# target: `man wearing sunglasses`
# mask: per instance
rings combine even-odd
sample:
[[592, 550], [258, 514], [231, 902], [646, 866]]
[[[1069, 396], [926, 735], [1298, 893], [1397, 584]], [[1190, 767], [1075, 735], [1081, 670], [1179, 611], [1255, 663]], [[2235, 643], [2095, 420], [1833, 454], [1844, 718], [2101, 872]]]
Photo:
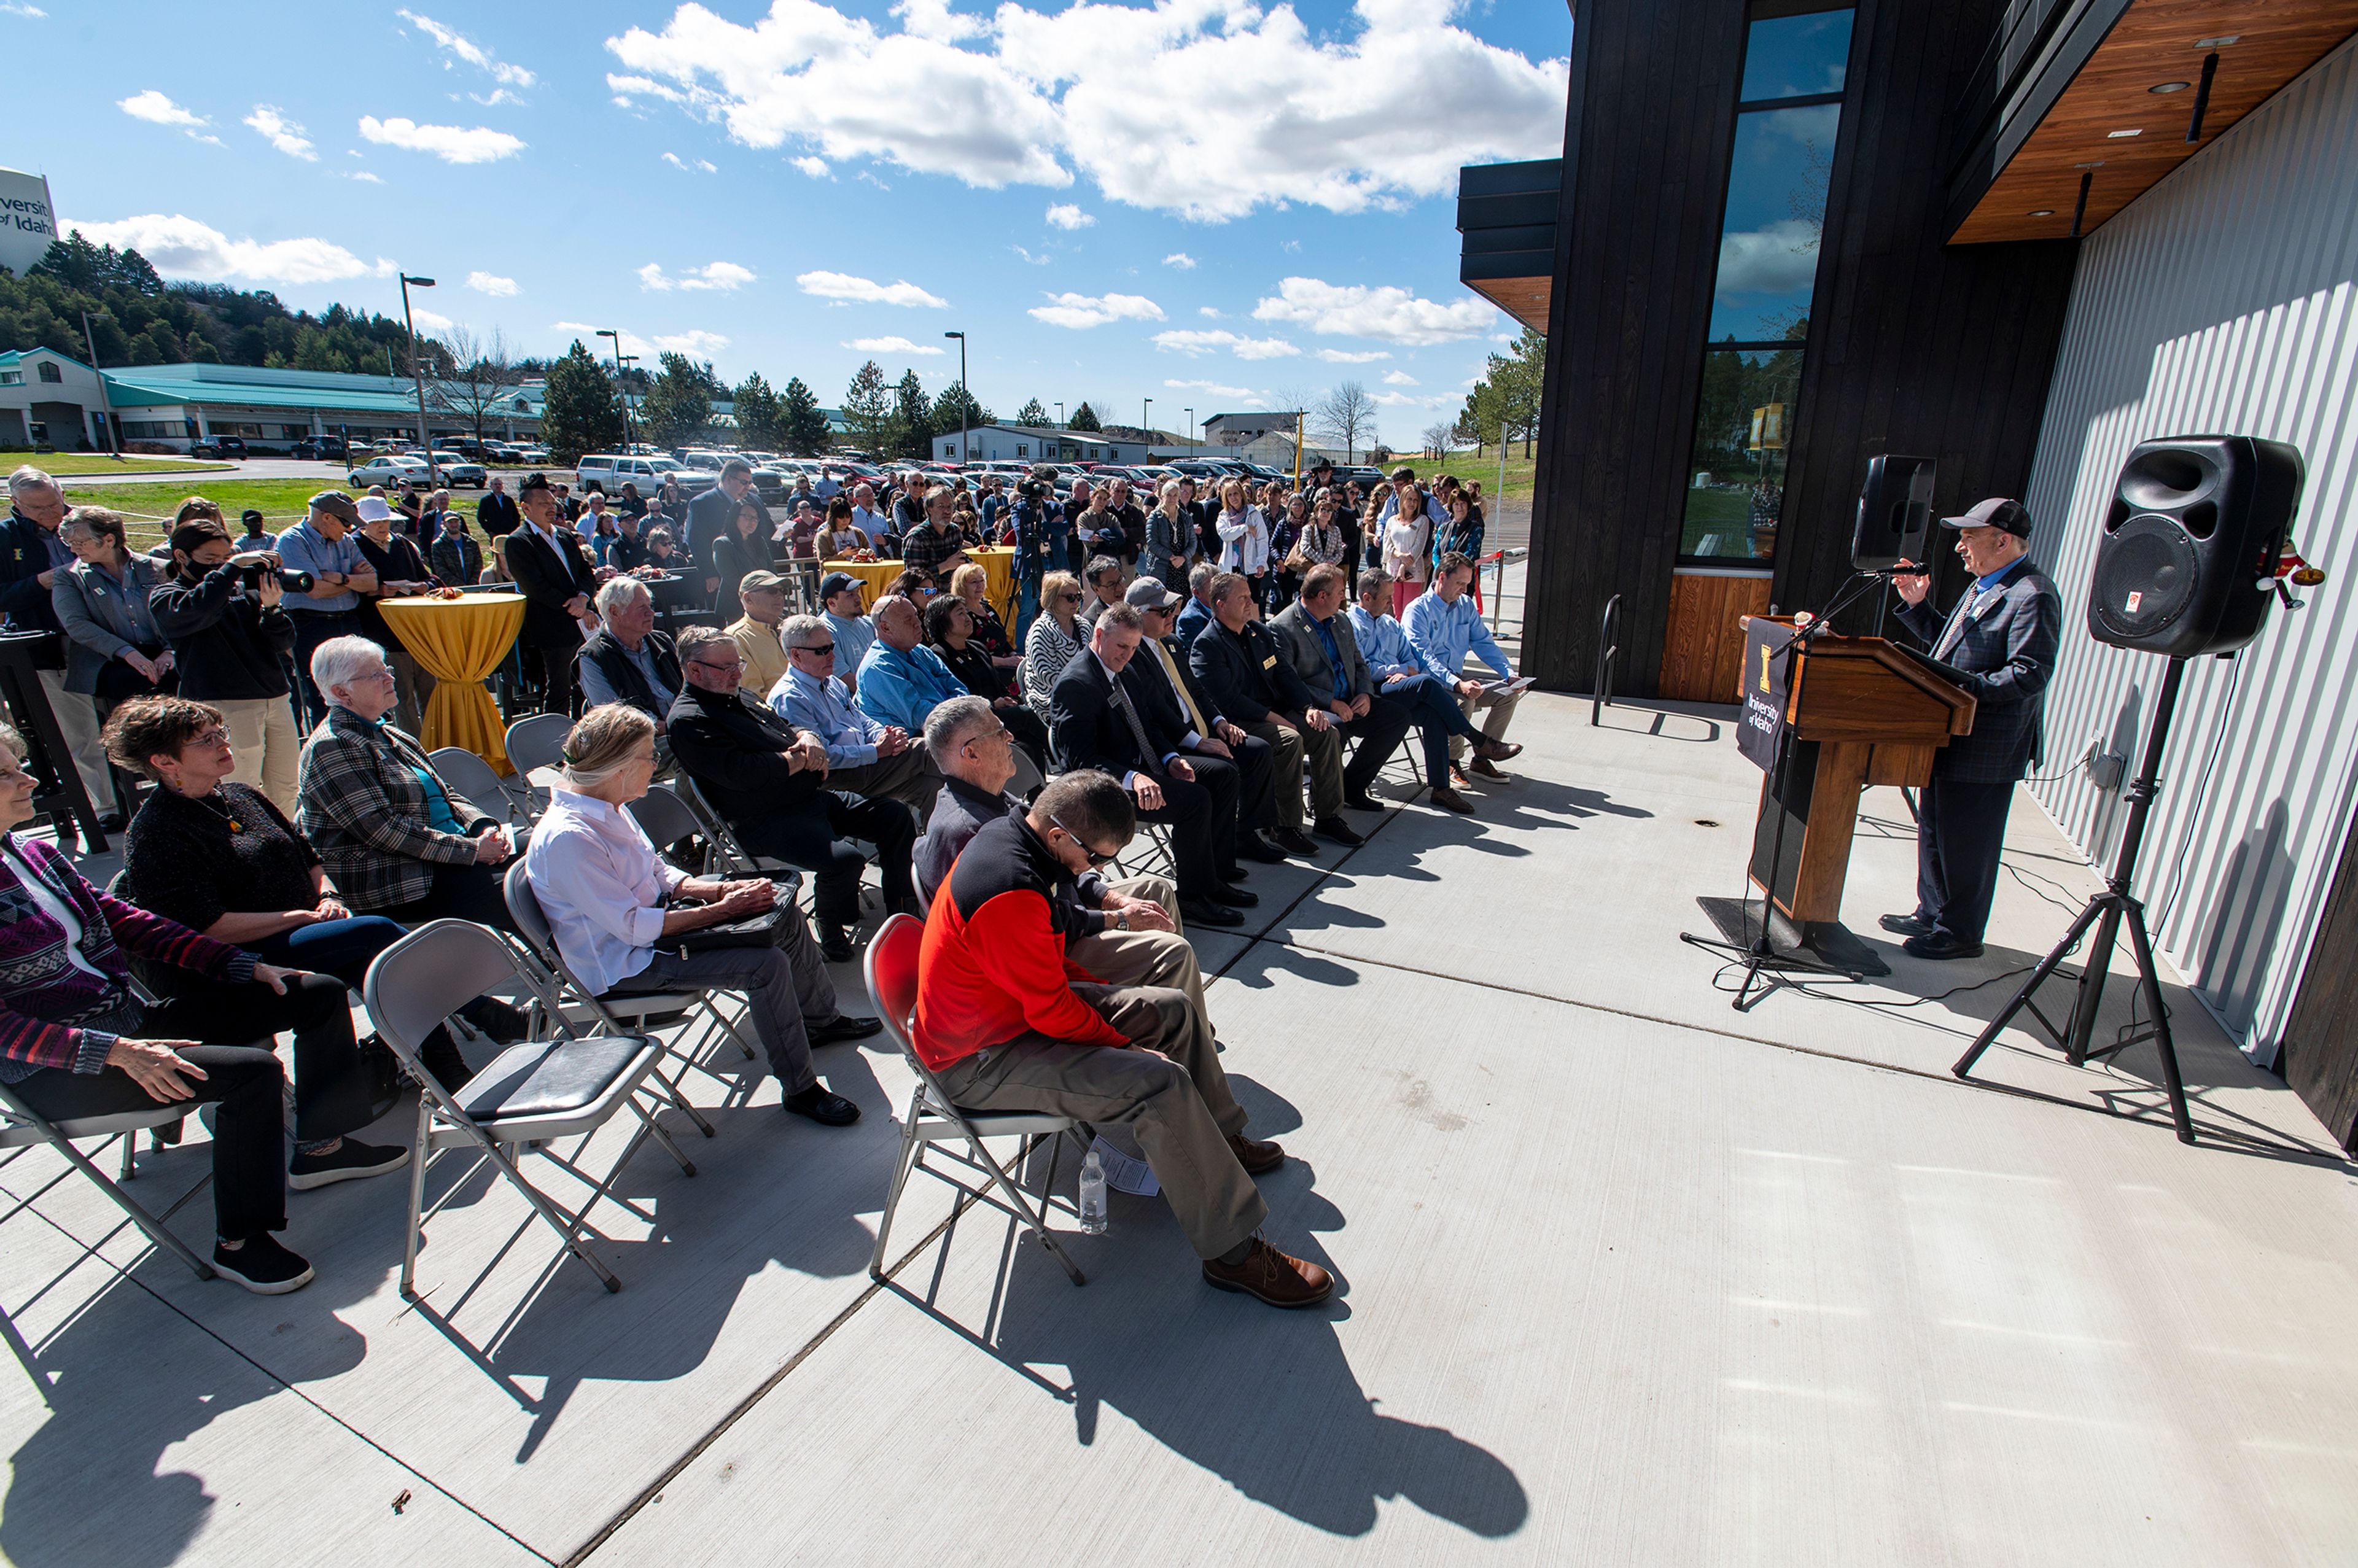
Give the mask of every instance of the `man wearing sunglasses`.
[[975, 1110], [1066, 1115], [1133, 1134], [1212, 1285], [1284, 1307], [1308, 1307], [1328, 1297], [1334, 1281], [1323, 1267], [1282, 1253], [1258, 1235], [1269, 1211], [1251, 1177], [1279, 1170], [1286, 1158], [1279, 1144], [1246, 1138], [1247, 1116], [1231, 1093], [1206, 1022], [1180, 989], [1104, 984], [1072, 958], [1066, 941], [1077, 934], [1077, 877], [1118, 855], [1136, 829], [1130, 796], [1110, 774], [1082, 769], [1046, 784], [1028, 812], [1004, 816], [976, 831], [932, 903], [919, 954], [914, 1048], [954, 1104]]
[[829, 788], [848, 790], [868, 799], [897, 799], [923, 814], [928, 811], [942, 779], [925, 766], [925, 753], [906, 730], [880, 722], [854, 702], [843, 681], [835, 677], [838, 647], [823, 619], [800, 613], [785, 621], [781, 633], [788, 663], [787, 673], [768, 694], [769, 708], [795, 729], [817, 736], [826, 748]]

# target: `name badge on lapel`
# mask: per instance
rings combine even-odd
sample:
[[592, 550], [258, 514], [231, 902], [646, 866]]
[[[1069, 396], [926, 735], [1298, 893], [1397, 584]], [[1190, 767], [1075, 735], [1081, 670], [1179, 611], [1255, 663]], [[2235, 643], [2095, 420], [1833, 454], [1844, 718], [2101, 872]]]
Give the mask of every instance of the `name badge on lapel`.
[[1278, 662], [1274, 654], [1265, 657], [1262, 663], [1263, 669], [1273, 669]]

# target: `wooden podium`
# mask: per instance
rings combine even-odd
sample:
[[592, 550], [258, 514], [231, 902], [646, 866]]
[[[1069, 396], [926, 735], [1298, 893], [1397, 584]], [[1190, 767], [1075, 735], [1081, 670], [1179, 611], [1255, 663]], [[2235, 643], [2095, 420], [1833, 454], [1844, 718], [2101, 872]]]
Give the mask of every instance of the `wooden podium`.
[[[1783, 767], [1767, 767], [1750, 859], [1750, 880], [1800, 931], [1804, 945], [1824, 950], [1823, 935], [1866, 951], [1839, 928], [1840, 907], [1861, 790], [1870, 784], [1921, 787], [1929, 779], [1937, 750], [1973, 728], [1975, 697], [1939, 674], [1933, 661], [1885, 639], [1823, 633], [1788, 653], [1763, 654], [1770, 628], [1793, 626], [1787, 617], [1747, 617], [1747, 661], [1738, 696], [1747, 721], [1774, 710], [1785, 730]], [[1770, 708], [1763, 694], [1782, 697], [1781, 708]]]

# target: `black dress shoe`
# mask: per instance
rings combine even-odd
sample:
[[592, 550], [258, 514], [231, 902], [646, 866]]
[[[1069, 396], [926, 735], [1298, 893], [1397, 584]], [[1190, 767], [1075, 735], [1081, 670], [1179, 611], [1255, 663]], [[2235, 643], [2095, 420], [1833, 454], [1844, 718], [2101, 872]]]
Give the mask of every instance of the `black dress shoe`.
[[98, 818], [98, 827], [102, 832], [110, 835], [122, 833], [126, 826], [126, 817], [121, 812], [110, 812]]
[[500, 998], [483, 997], [461, 1009], [460, 1015], [491, 1040], [503, 1046], [517, 1044], [526, 1039], [529, 1033], [529, 1013]]
[[1314, 857], [1320, 850], [1314, 838], [1300, 827], [1290, 827], [1273, 831], [1271, 838], [1287, 855], [1306, 858]]
[[1183, 899], [1179, 904], [1180, 914], [1189, 926], [1238, 927], [1244, 925], [1244, 917], [1240, 912], [1225, 904], [1196, 899]]
[[833, 1093], [823, 1085], [816, 1084], [809, 1088], [786, 1097], [783, 1103], [785, 1110], [827, 1126], [848, 1126], [860, 1119], [860, 1113], [858, 1106], [848, 1098]]
[[1211, 896], [1216, 902], [1240, 909], [1257, 906], [1260, 901], [1258, 895], [1249, 891], [1230, 885], [1221, 885], [1217, 888]]
[[1325, 817], [1316, 820], [1313, 826], [1314, 832], [1320, 837], [1345, 847], [1356, 848], [1365, 843], [1365, 838], [1339, 818]]
[[1245, 836], [1238, 841], [1238, 851], [1241, 856], [1261, 863], [1282, 863], [1288, 859], [1287, 851], [1275, 843], [1264, 833], [1256, 832]]
[[839, 1014], [824, 1022], [806, 1025], [806, 1033], [809, 1044], [814, 1047], [873, 1036], [883, 1028], [881, 1020], [874, 1017]]
[[1976, 957], [1984, 953], [1984, 945], [1978, 942], [1966, 942], [1951, 934], [1935, 929], [1928, 935], [1909, 937], [1902, 945], [1904, 951], [1917, 957], [1932, 960], [1946, 960]]
[[1382, 812], [1390, 809], [1389, 805], [1364, 790], [1353, 795], [1347, 795], [1344, 804], [1347, 809], [1365, 812]]
[[849, 961], [855, 953], [850, 935], [843, 926], [825, 921], [818, 923], [819, 947], [827, 961], [838, 963]]
[[1918, 914], [1886, 914], [1880, 917], [1879, 924], [1883, 930], [1905, 937], [1928, 935], [1935, 929], [1931, 924]]

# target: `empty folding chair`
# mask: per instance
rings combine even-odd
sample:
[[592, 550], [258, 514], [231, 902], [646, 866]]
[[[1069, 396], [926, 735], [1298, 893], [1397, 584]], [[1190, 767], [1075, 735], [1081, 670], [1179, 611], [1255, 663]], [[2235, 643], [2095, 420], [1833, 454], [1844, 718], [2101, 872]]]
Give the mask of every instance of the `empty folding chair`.
[[444, 747], [430, 752], [428, 761], [445, 783], [480, 810], [503, 819], [512, 827], [528, 826], [545, 805], [545, 799], [536, 796], [521, 773], [515, 775], [514, 786], [501, 778], [482, 757], [461, 747]]
[[503, 742], [509, 759], [520, 775], [527, 776], [538, 769], [556, 766], [561, 760], [563, 744], [572, 727], [572, 720], [563, 714], [542, 713], [523, 719], [509, 726]]
[[[408, 934], [379, 955], [364, 977], [364, 1001], [383, 1037], [421, 1087], [412, 1148], [411, 1177], [400, 1292], [415, 1301], [414, 1272], [425, 1216], [425, 1169], [434, 1152], [467, 1148], [492, 1164], [611, 1292], [621, 1281], [585, 1245], [584, 1237], [603, 1238], [587, 1219], [644, 1141], [652, 1135], [690, 1177], [696, 1170], [655, 1119], [661, 1103], [679, 1104], [665, 1089], [647, 1087], [665, 1054], [662, 1044], [640, 1034], [575, 1037], [556, 1012], [557, 1000], [501, 935], [472, 923], [440, 918]], [[417, 1056], [425, 1034], [468, 1002], [510, 981], [533, 989], [563, 1037], [510, 1046], [454, 1094], [442, 1088]], [[582, 1140], [569, 1157], [545, 1146], [536, 1151], [592, 1189], [589, 1200], [569, 1216], [523, 1174], [516, 1159], [525, 1146], [577, 1136]], [[575, 1162], [593, 1134], [624, 1108], [641, 1124], [602, 1180], [594, 1179]]]
[[[1085, 1275], [1045, 1227], [1044, 1215], [1056, 1170], [1054, 1152], [1036, 1208], [983, 1147], [984, 1139], [1013, 1135], [1023, 1140], [1019, 1165], [1041, 1139], [1058, 1140], [1070, 1133], [1086, 1152], [1086, 1141], [1076, 1119], [1046, 1113], [968, 1112], [953, 1105], [914, 1048], [914, 1022], [922, 923], [909, 914], [889, 917], [868, 946], [864, 970], [872, 1004], [917, 1079], [903, 1125], [902, 1145], [879, 1224], [870, 1274], [881, 1281], [892, 1222], [911, 1172], [923, 1172], [1008, 1215], [1033, 1231], [1078, 1286], [1086, 1282]], [[970, 1154], [942, 1149], [942, 1157], [987, 1178], [989, 1186], [973, 1186], [924, 1162], [928, 1149], [964, 1142]]]
[[[650, 1020], [678, 1016], [700, 1010], [737, 1043], [746, 1060], [757, 1059], [753, 1047], [702, 990], [599, 997], [566, 965], [545, 911], [530, 883], [524, 858], [516, 858], [503, 879], [503, 900], [525, 943], [549, 977], [579, 999], [578, 1008], [568, 1010], [568, 1022], [584, 1022], [584, 1013], [612, 1033], [629, 1033], [626, 1023], [646, 1030]], [[665, 1047], [687, 1067], [702, 1067], [683, 1041]], [[714, 1135], [708, 1122], [679, 1096], [683, 1106], [707, 1137]], [[678, 1097], [678, 1078], [668, 1080]]]

